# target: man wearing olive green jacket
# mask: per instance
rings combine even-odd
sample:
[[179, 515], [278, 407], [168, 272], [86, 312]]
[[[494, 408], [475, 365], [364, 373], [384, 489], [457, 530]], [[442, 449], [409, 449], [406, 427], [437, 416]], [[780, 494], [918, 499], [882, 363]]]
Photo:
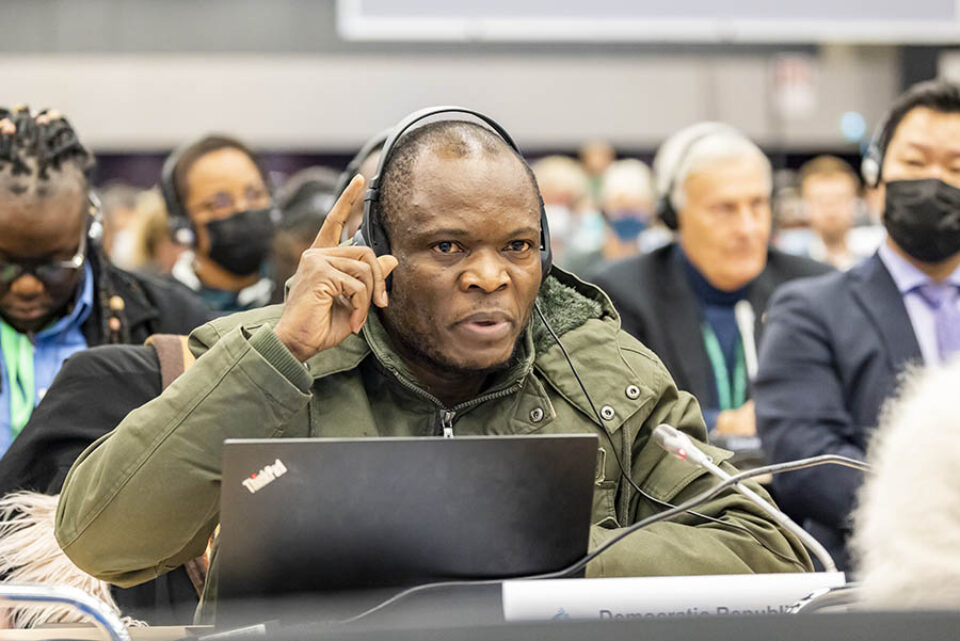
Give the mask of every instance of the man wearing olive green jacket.
[[[620, 528], [705, 490], [715, 482], [689, 463], [670, 458], [650, 440], [651, 429], [664, 421], [703, 441], [706, 431], [696, 400], [677, 389], [658, 358], [620, 329], [617, 314], [602, 291], [554, 268], [542, 283], [540, 207], [536, 185], [523, 160], [500, 138], [476, 124], [446, 121], [422, 126], [403, 137], [386, 160], [379, 198], [391, 253], [378, 255], [365, 246], [337, 246], [343, 223], [364, 182], [356, 177], [333, 209], [312, 248], [304, 253], [284, 304], [220, 319], [195, 330], [190, 341], [198, 362], [159, 397], [128, 415], [115, 431], [92, 445], [77, 461], [67, 479], [58, 509], [57, 538], [67, 555], [88, 573], [123, 586], [144, 582], [201, 554], [218, 521], [221, 449], [224, 438], [346, 437], [590, 433], [601, 435], [590, 542], [592, 548], [617, 535]], [[728, 491], [699, 509], [709, 520], [691, 514], [641, 530], [591, 562], [587, 576], [617, 576], [805, 571], [812, 567], [799, 542], [739, 495]], [[535, 300], [568, 351], [604, 423], [600, 425], [560, 349], [534, 310]], [[199, 618], [210, 621], [218, 567], [215, 553]], [[615, 456], [622, 461], [649, 498], [639, 495], [622, 478]], [[704, 446], [719, 461], [729, 453]]]

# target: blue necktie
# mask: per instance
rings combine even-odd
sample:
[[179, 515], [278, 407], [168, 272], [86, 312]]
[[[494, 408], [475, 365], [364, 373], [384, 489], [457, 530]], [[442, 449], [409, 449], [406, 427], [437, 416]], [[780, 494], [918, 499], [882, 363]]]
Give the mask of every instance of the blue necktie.
[[918, 287], [917, 291], [934, 313], [935, 321], [935, 330], [940, 361], [944, 363], [952, 356], [960, 354], [960, 306], [957, 301], [960, 296], [960, 288], [952, 283], [942, 284], [928, 283]]

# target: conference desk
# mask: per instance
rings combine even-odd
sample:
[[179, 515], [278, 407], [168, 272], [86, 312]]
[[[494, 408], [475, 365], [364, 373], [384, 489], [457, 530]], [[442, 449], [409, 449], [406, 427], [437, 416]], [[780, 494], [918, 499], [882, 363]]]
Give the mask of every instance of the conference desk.
[[[217, 629], [202, 626], [130, 628], [131, 641], [233, 641], [320, 639], [415, 641], [515, 639], [519, 641], [548, 640], [662, 640], [733, 639], [740, 641], [782, 639], [834, 639], [848, 641], [960, 640], [960, 612], [911, 612], [825, 611], [782, 614], [792, 609], [780, 606], [802, 599], [813, 588], [816, 593], [843, 583], [843, 574], [809, 574], [561, 580], [557, 581], [508, 581], [502, 584], [446, 586], [416, 593], [357, 621], [345, 624], [328, 613], [353, 608], [352, 615], [382, 601], [384, 594], [349, 595], [338, 601], [330, 596], [288, 597], [280, 601], [234, 604], [258, 625], [242, 627], [242, 621], [224, 621], [227, 610], [220, 610]], [[92, 627], [81, 628], [56, 627], [28, 630], [0, 630], [0, 641], [35, 641], [41, 639], [73, 639], [85, 641], [107, 638], [104, 632]]]
[[[839, 614], [753, 616], [619, 621], [556, 621], [473, 626], [433, 627], [297, 627], [269, 629], [264, 633], [235, 638], [239, 641], [394, 641], [714, 641], [721, 639], [744, 641], [956, 641], [960, 636], [960, 613], [922, 612], [856, 612]], [[85, 641], [103, 639], [94, 628], [60, 628], [43, 630], [18, 630], [0, 631], [1, 641], [36, 641], [42, 639], [75, 639]], [[132, 641], [203, 641], [208, 629], [179, 627], [132, 630]]]
[[[369, 624], [396, 627], [416, 627], [429, 620], [433, 625], [463, 626], [550, 620], [608, 620], [689, 616], [718, 616], [757, 613], [768, 614], [791, 612], [791, 607], [812, 594], [844, 587], [846, 583], [844, 573], [806, 573], [531, 580], [513, 580], [485, 583], [435, 584], [406, 594], [401, 600], [389, 600], [398, 593], [398, 588], [306, 595], [287, 595], [242, 601], [222, 599], [218, 606], [217, 624], [238, 627], [269, 621], [298, 622], [308, 617], [313, 621], [345, 621], [364, 614], [362, 621]], [[370, 610], [386, 602], [386, 607]]]

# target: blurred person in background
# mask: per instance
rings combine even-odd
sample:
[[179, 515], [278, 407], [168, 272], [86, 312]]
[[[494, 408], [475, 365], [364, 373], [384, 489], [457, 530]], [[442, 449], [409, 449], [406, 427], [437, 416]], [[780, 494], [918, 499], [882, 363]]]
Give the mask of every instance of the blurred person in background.
[[862, 607], [886, 610], [914, 609], [937, 610], [960, 610], [960, 473], [960, 415], [956, 410], [956, 394], [960, 386], [960, 360], [955, 359], [945, 367], [914, 371], [897, 400], [886, 407], [875, 435], [870, 440], [866, 460], [872, 465], [858, 494], [858, 506], [853, 518], [854, 530], [851, 542], [859, 586], [858, 597]]
[[755, 436], [755, 420], [749, 380], [756, 363], [756, 345], [761, 333], [761, 317], [774, 288], [791, 279], [822, 273], [830, 268], [804, 258], [788, 255], [768, 247], [771, 228], [772, 165], [757, 145], [734, 128], [720, 123], [700, 123], [677, 132], [660, 146], [654, 164], [660, 200], [659, 215], [666, 225], [677, 230], [678, 241], [645, 255], [636, 256], [611, 265], [594, 279], [609, 295], [622, 317], [622, 327], [659, 355], [679, 386], [697, 397], [713, 437], [723, 437], [728, 447], [755, 456], [760, 446]]
[[[62, 553], [52, 536], [53, 516], [45, 512], [55, 510], [56, 500], [72, 464], [88, 446], [114, 429], [127, 414], [159, 395], [178, 373], [193, 361], [185, 347], [186, 336], [153, 336], [146, 345], [105, 345], [75, 353], [66, 361], [20, 435], [0, 460], [0, 560], [0, 575], [8, 576], [11, 582], [78, 587], [91, 594], [94, 579], [82, 575]], [[184, 625], [191, 622], [198, 600], [198, 572], [180, 567], [149, 582], [130, 588], [110, 586], [92, 592], [101, 599], [112, 598], [121, 614], [154, 625]], [[19, 547], [28, 539], [31, 555], [24, 555]]]
[[136, 202], [139, 190], [124, 183], [112, 182], [97, 191], [101, 202], [103, 233], [102, 244], [111, 262], [124, 269], [136, 269], [134, 257], [135, 247], [135, 229], [137, 221]]
[[[910, 364], [936, 365], [960, 353], [960, 86], [944, 81], [917, 84], [895, 100], [863, 163], [863, 180], [884, 195], [884, 224], [888, 237], [874, 256], [845, 272], [784, 286], [770, 304], [755, 386], [758, 428], [765, 450], [775, 463], [829, 453], [862, 459], [884, 401], [894, 393], [899, 377]], [[826, 466], [774, 477], [779, 504], [828, 548], [841, 569], [850, 567], [846, 545], [861, 474], [855, 470]]]
[[595, 209], [599, 209], [602, 197], [604, 174], [616, 158], [616, 153], [613, 147], [608, 141], [600, 139], [588, 141], [582, 145], [579, 151], [579, 157], [582, 167], [586, 171], [588, 180], [588, 192], [589, 206]]
[[132, 266], [139, 271], [157, 275], [169, 275], [181, 254], [188, 250], [187, 246], [177, 243], [173, 236], [170, 221], [163, 198], [157, 188], [138, 193], [135, 206], [134, 243]]
[[590, 273], [603, 259], [603, 245], [605, 237], [605, 224], [601, 215], [589, 207], [589, 184], [588, 175], [577, 161], [568, 156], [546, 156], [531, 165], [541, 191], [551, 231], [551, 244], [556, 264], [581, 276]]
[[[365, 142], [340, 174], [332, 193], [334, 201], [341, 196], [353, 177], [359, 173], [368, 183], [373, 178], [380, 158], [380, 153], [391, 131], [389, 128], [380, 131]], [[343, 230], [343, 240], [352, 239], [361, 225], [363, 213], [363, 201], [355, 202]]]
[[603, 175], [603, 187], [601, 193], [601, 210], [608, 226], [603, 251], [605, 261], [614, 261], [652, 250], [671, 242], [672, 233], [658, 222], [654, 213], [656, 200], [651, 171], [644, 162], [634, 159], [624, 159], [612, 163]]
[[267, 273], [267, 261], [272, 245], [278, 214], [273, 207], [267, 176], [248, 147], [235, 138], [221, 135], [207, 135], [178, 149], [167, 158], [163, 168], [161, 187], [167, 209], [176, 229], [175, 238], [180, 242], [188, 241], [191, 249], [180, 256], [170, 276], [196, 293], [217, 313], [228, 313], [260, 307], [270, 303], [274, 283]]
[[270, 304], [283, 303], [286, 281], [295, 274], [302, 253], [308, 249], [317, 235], [327, 214], [334, 202], [339, 176], [338, 172], [325, 167], [311, 167], [302, 170], [290, 177], [278, 191], [276, 199], [281, 216], [274, 238], [269, 265], [269, 271], [274, 282], [274, 288]]
[[5, 451], [30, 418], [36, 405], [45, 395], [65, 359], [86, 347], [107, 343], [142, 343], [149, 335], [160, 332], [185, 334], [210, 318], [202, 303], [182, 288], [160, 280], [125, 272], [111, 264], [97, 241], [98, 216], [88, 180], [95, 163], [93, 155], [81, 143], [69, 122], [56, 111], [33, 114], [24, 106], [11, 111], [0, 108], [0, 364], [3, 368], [0, 389], [0, 452]]
[[798, 179], [803, 208], [809, 225], [808, 229], [787, 231], [779, 236], [777, 246], [783, 250], [804, 255], [844, 271], [875, 252], [884, 235], [881, 227], [854, 227], [861, 206], [859, 177], [845, 161], [833, 156], [819, 156], [804, 164], [800, 169]]

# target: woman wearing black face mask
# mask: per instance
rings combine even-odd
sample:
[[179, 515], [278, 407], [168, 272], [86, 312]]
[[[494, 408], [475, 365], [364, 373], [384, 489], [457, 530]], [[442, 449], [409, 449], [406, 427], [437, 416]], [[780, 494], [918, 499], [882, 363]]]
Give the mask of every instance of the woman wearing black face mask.
[[216, 311], [227, 313], [260, 307], [268, 303], [272, 292], [272, 282], [264, 273], [274, 231], [274, 212], [264, 176], [248, 149], [238, 141], [223, 136], [207, 136], [173, 155], [164, 171], [164, 195], [171, 213], [187, 220], [192, 234], [193, 251], [184, 253], [173, 268], [172, 277], [196, 292]]

